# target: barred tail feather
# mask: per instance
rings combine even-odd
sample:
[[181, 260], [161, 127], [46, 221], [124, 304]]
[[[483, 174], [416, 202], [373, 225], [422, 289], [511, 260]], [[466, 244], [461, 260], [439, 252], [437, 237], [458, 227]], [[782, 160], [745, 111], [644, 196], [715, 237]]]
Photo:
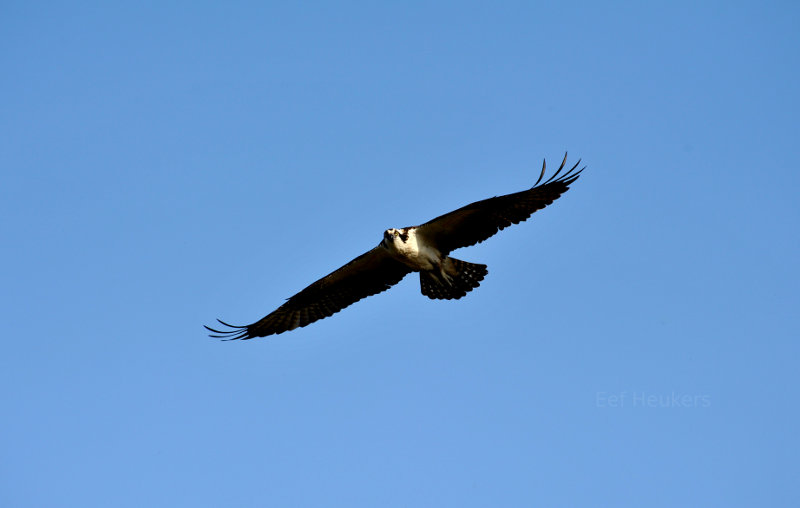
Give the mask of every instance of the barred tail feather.
[[432, 299], [459, 299], [478, 286], [488, 272], [487, 266], [483, 264], [470, 263], [453, 258], [446, 258], [444, 268], [444, 275], [437, 270], [420, 272], [420, 281], [422, 294]]

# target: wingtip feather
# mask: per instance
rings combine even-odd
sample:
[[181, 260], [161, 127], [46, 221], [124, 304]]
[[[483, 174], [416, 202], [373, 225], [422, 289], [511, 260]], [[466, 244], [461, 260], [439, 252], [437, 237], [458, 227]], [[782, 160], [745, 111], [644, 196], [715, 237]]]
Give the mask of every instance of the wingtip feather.
[[546, 166], [546, 159], [543, 159], [543, 164], [541, 172], [539, 177], [535, 183], [533, 187], [536, 187], [541, 181], [545, 174]]
[[551, 176], [542, 183], [546, 170], [546, 161], [543, 161], [542, 170], [536, 182], [532, 188], [539, 186], [541, 182], [542, 186], [556, 182], [568, 184], [574, 182], [586, 166], [577, 171], [575, 171], [580, 164], [582, 159], [580, 159], [568, 170], [562, 174], [562, 172], [566, 166], [568, 153], [566, 151], [561, 163], [553, 175]]
[[219, 330], [206, 325], [203, 325], [206, 330], [212, 332], [209, 336], [213, 338], [217, 338], [225, 341], [251, 338], [249, 332], [248, 326], [232, 325], [221, 320], [217, 319], [218, 322], [224, 326], [230, 328], [230, 330]]

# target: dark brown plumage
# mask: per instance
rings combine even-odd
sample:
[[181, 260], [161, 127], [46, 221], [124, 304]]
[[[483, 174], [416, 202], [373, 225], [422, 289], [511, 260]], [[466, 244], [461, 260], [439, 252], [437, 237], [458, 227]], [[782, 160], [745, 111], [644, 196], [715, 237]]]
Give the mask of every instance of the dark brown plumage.
[[386, 230], [381, 244], [307, 287], [287, 300], [284, 304], [257, 322], [243, 326], [230, 325], [218, 319], [229, 330], [219, 330], [206, 326], [213, 337], [231, 340], [244, 339], [283, 333], [327, 317], [368, 296], [382, 292], [396, 284], [412, 271], [420, 271], [421, 293], [433, 299], [458, 299], [477, 287], [488, 272], [486, 265], [466, 262], [447, 257], [451, 251], [484, 241], [506, 227], [523, 221], [561, 196], [578, 177], [584, 168], [576, 171], [581, 160], [559, 177], [566, 164], [566, 155], [555, 174], [540, 185], [546, 169], [544, 162], [539, 178], [532, 188], [519, 192], [478, 201], [438, 217], [419, 226]]
[[436, 278], [432, 272], [420, 271], [420, 279], [421, 293], [431, 299], [459, 299], [465, 296], [469, 292], [478, 287], [488, 272], [487, 266], [483, 264], [471, 263], [452, 258], [449, 258], [453, 265], [455, 274], [452, 279], [451, 284], [444, 284]]
[[212, 337], [230, 340], [244, 339], [281, 333], [301, 327], [329, 316], [364, 298], [384, 291], [396, 284], [412, 271], [409, 267], [392, 258], [385, 249], [378, 246], [356, 258], [337, 270], [317, 281], [290, 298], [276, 310], [255, 323], [244, 326], [231, 325], [219, 320], [219, 322], [232, 330], [222, 331], [206, 326], [209, 331], [213, 332]]
[[461, 208], [438, 217], [418, 227], [418, 234], [423, 235], [445, 255], [458, 248], [468, 247], [484, 241], [506, 227], [526, 220], [535, 212], [544, 208], [560, 197], [579, 176], [583, 168], [577, 171], [580, 160], [560, 178], [556, 178], [566, 165], [566, 153], [561, 164], [555, 173], [546, 181], [539, 185], [545, 173], [546, 163], [544, 163], [539, 178], [532, 188], [524, 191], [486, 199], [472, 203]]

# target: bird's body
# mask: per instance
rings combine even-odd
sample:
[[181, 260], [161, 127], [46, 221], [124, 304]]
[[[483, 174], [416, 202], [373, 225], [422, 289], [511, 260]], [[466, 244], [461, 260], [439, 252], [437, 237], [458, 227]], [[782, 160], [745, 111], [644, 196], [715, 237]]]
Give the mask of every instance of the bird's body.
[[385, 231], [381, 246], [387, 249], [391, 256], [406, 265], [415, 271], [432, 270], [440, 266], [443, 260], [442, 254], [424, 238], [417, 235], [417, 228], [413, 226], [400, 229], [391, 228]]
[[466, 262], [448, 256], [452, 250], [481, 242], [508, 226], [526, 220], [531, 214], [553, 202], [577, 179], [582, 169], [575, 172], [578, 163], [556, 180], [566, 161], [566, 155], [557, 172], [545, 182], [539, 185], [545, 171], [544, 164], [538, 181], [528, 190], [476, 202], [417, 226], [387, 229], [380, 244], [290, 298], [276, 310], [255, 323], [244, 326], [234, 326], [221, 322], [231, 330], [222, 331], [207, 327], [216, 338], [245, 339], [282, 333], [308, 324], [331, 315], [363, 298], [383, 291], [397, 283], [410, 272], [420, 272], [421, 293], [432, 299], [459, 299], [478, 286], [488, 272], [486, 265]]
[[[424, 295], [432, 299], [458, 299], [476, 287], [487, 273], [486, 266], [464, 262], [442, 254], [433, 241], [424, 234], [424, 228], [421, 233], [417, 226], [398, 229], [389, 229], [384, 232], [384, 238], [380, 246], [386, 248], [392, 257], [407, 266], [413, 271], [420, 272], [421, 290]], [[467, 270], [468, 267], [476, 267], [472, 270]]]

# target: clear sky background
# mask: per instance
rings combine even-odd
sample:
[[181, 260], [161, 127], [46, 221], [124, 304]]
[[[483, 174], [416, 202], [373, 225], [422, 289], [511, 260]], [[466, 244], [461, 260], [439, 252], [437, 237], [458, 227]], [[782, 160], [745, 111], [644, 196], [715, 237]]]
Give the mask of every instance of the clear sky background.
[[[0, 360], [0, 504], [11, 507], [272, 506], [418, 507], [574, 506], [800, 506], [798, 258], [800, 9], [795, 2], [597, 2], [585, 3], [481, 2], [4, 2], [0, 8], [0, 166], [3, 350]], [[544, 156], [554, 169], [565, 151], [589, 167], [566, 195], [531, 219], [455, 256], [490, 266], [482, 287], [457, 302], [434, 302], [420, 295], [417, 277], [311, 326], [272, 338], [227, 343], [208, 338], [202, 326], [219, 317], [235, 324], [256, 321], [308, 284], [379, 243], [383, 229], [417, 224], [477, 199], [524, 189], [535, 181]]]

